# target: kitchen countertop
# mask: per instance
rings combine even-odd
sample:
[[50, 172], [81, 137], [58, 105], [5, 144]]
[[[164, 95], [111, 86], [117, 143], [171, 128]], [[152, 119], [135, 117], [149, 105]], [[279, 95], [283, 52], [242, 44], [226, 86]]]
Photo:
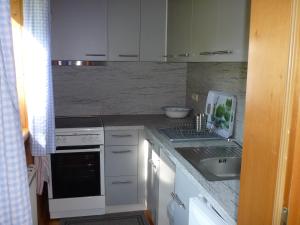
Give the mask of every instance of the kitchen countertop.
[[212, 181], [208, 181], [186, 160], [178, 153], [175, 150], [176, 147], [188, 147], [226, 145], [226, 146], [235, 145], [234, 143], [230, 143], [225, 140], [195, 141], [178, 142], [174, 143], [170, 142], [167, 137], [158, 131], [158, 128], [174, 127], [179, 123], [185, 122], [188, 119], [170, 119], [163, 115], [104, 115], [106, 116], [101, 116], [104, 124], [105, 129], [113, 129], [117, 127], [122, 127], [127, 126], [139, 128], [145, 128], [145, 135], [148, 137], [161, 144], [163, 148], [162, 148], [176, 165], [176, 168], [180, 168], [196, 185], [200, 184], [211, 197], [223, 208], [230, 218], [231, 222], [236, 223], [237, 215], [239, 192], [240, 183], [239, 180]]

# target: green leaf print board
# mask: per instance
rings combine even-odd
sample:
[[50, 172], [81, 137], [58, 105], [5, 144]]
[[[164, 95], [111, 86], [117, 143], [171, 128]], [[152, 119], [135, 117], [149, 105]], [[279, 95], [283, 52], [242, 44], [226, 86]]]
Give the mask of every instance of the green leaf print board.
[[207, 120], [207, 128], [212, 129], [210, 128], [214, 128], [216, 133], [220, 135], [225, 138], [228, 138], [232, 136], [233, 132], [234, 124], [235, 120], [236, 102], [236, 97], [233, 95], [227, 93], [215, 91], [209, 91], [206, 104], [206, 107], [205, 111], [208, 117]]

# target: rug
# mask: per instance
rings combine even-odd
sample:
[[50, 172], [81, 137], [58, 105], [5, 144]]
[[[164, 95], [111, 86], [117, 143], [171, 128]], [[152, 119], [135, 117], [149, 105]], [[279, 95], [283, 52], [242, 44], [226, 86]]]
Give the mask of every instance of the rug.
[[149, 224], [146, 218], [145, 219], [144, 211], [135, 211], [133, 212], [116, 213], [97, 216], [76, 217], [72, 218], [65, 218], [60, 220], [60, 225], [149, 225]]

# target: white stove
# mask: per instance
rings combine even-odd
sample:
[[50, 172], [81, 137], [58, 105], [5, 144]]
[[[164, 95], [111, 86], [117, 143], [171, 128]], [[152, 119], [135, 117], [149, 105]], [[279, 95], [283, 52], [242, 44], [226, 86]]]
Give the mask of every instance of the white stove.
[[56, 118], [56, 152], [50, 156], [51, 166], [51, 178], [48, 185], [49, 209], [51, 218], [57, 218], [81, 216], [98, 215], [105, 213], [105, 195], [104, 172], [104, 131], [103, 124], [99, 116], [90, 116], [86, 117], [60, 117]]

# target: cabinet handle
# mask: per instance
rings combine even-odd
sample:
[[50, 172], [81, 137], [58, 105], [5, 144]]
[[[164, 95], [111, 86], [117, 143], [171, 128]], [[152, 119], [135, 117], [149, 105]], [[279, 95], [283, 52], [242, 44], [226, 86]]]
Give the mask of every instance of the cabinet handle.
[[191, 55], [188, 53], [181, 53], [183, 54], [178, 54], [179, 57], [189, 57]]
[[174, 58], [174, 55], [164, 55], [161, 57], [168, 58]]
[[110, 135], [113, 137], [122, 138], [126, 138], [131, 137], [133, 136], [129, 134], [126, 134], [122, 135]]
[[86, 54], [86, 56], [106, 56], [106, 54], [88, 54], [90, 53]]
[[174, 200], [177, 204], [178, 205], [180, 205], [178, 206], [184, 209], [186, 208], [185, 205], [180, 199], [176, 193], [172, 192], [171, 193], [172, 200], [173, 198]]
[[140, 55], [136, 54], [119, 54], [119, 57], [137, 57]]
[[234, 52], [230, 50], [221, 50], [223, 51], [219, 51], [205, 52], [201, 52], [198, 54], [203, 55], [218, 55], [227, 54], [231, 54]]
[[130, 181], [113, 181], [112, 184], [129, 184], [133, 182]]
[[120, 154], [127, 153], [131, 152], [131, 150], [125, 150], [121, 151], [112, 151], [112, 153], [116, 154]]

